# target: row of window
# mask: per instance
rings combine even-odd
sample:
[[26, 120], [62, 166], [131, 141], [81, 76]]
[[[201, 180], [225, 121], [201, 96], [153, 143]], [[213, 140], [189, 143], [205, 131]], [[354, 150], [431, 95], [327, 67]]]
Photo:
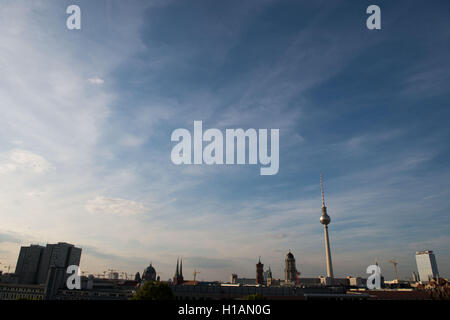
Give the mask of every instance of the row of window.
[[42, 291], [42, 289], [32, 289], [28, 288], [14, 287], [0, 287], [0, 293], [1, 291], [5, 291], [12, 292], [10, 291], [17, 292], [22, 292], [37, 293], [41, 293]]
[[26, 294], [8, 293], [3, 293], [1, 294], [0, 295], [0, 300], [14, 300], [23, 299], [38, 300], [42, 300], [42, 295], [38, 294]]

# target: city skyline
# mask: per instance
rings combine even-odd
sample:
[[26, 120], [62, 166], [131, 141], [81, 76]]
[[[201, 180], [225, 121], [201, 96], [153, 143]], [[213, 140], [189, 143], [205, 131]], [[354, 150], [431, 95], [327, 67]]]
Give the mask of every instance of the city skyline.
[[[31, 244], [28, 246], [21, 246], [14, 272], [11, 270], [11, 274], [15, 274], [19, 279], [25, 283], [44, 283], [45, 276], [48, 272], [48, 268], [53, 264], [46, 263], [45, 261], [52, 259], [57, 267], [65, 269], [72, 264], [79, 266], [82, 248], [76, 248], [73, 244], [69, 244], [64, 242], [59, 242], [56, 244], [49, 244], [43, 245]], [[434, 254], [432, 250], [416, 251], [416, 270], [412, 272], [411, 276], [403, 279], [395, 273], [396, 277], [392, 280], [413, 281], [420, 275], [420, 281], [426, 282], [435, 277], [441, 278], [438, 272], [438, 268]], [[284, 262], [284, 277], [278, 277], [273, 276], [270, 265], [264, 269], [264, 264], [261, 263], [261, 256], [258, 257], [258, 262], [256, 265], [256, 272], [257, 276], [253, 280], [258, 284], [257, 278], [261, 276], [260, 283], [267, 280], [262, 280], [263, 274], [270, 273], [271, 278], [285, 282], [295, 282], [303, 278], [311, 279], [311, 277], [304, 277], [301, 271], [297, 269], [296, 260], [289, 249]], [[121, 270], [109, 268], [99, 273], [92, 273], [85, 271], [80, 268], [80, 275], [86, 276], [91, 275], [95, 277], [113, 279], [114, 275], [121, 279], [132, 279], [138, 276], [144, 276], [147, 270], [151, 269], [154, 279], [160, 279], [161, 270], [155, 270], [151, 261], [150, 264], [144, 268], [143, 272], [140, 271], [128, 273]], [[183, 278], [183, 258], [177, 258], [175, 275], [167, 281], [174, 282], [192, 281], [187, 276], [187, 280]], [[328, 280], [328, 278], [338, 278], [329, 274], [328, 270], [326, 274], [319, 275], [312, 278], [323, 278]], [[417, 255], [427, 255], [431, 255], [430, 262], [427, 261], [427, 258], [418, 260]], [[366, 274], [362, 277], [355, 275], [346, 274], [347, 277], [359, 277], [364, 279], [364, 276], [368, 277], [371, 274]], [[198, 270], [194, 269], [194, 281], [197, 274], [202, 273]], [[395, 270], [397, 266], [397, 262], [390, 260], [385, 262], [395, 264]], [[214, 279], [209, 279], [205, 281], [213, 281], [226, 282], [226, 281]], [[24, 255], [28, 255], [27, 261], [24, 268]], [[232, 273], [231, 276], [238, 278], [239, 273]], [[328, 257], [325, 257], [325, 264], [328, 268]], [[250, 277], [241, 277], [247, 281], [253, 279]], [[380, 267], [380, 262], [376, 258], [375, 264]], [[52, 250], [57, 251], [54, 257], [52, 257]], [[74, 248], [75, 252], [71, 253], [69, 248]], [[8, 269], [4, 274], [10, 273]]]
[[[67, 242], [82, 248], [81, 269], [96, 274], [113, 267], [131, 273], [143, 270], [151, 260], [163, 279], [172, 278], [176, 259], [183, 256], [185, 274], [201, 269], [200, 278], [226, 281], [233, 272], [242, 277], [253, 277], [258, 256], [271, 269], [275, 278], [284, 278], [284, 258], [289, 250], [295, 255], [297, 267], [305, 278], [326, 274], [321, 206], [319, 172], [324, 171], [328, 212], [332, 219], [329, 231], [334, 277], [365, 276], [366, 267], [378, 259], [386, 279], [394, 279], [394, 270], [388, 260], [396, 259], [400, 278], [408, 278], [416, 270], [415, 251], [434, 250], [442, 278], [450, 275], [449, 156], [449, 80], [448, 2], [436, 1], [432, 7], [424, 1], [395, 2], [380, 1], [383, 20], [381, 30], [367, 30], [365, 24], [367, 3], [337, 1], [332, 4], [278, 1], [211, 3], [203, 0], [194, 3], [150, 1], [77, 1], [83, 12], [82, 30], [72, 31], [65, 29], [66, 7], [74, 1], [45, 2], [3, 0], [0, 9], [0, 111], [0, 267], [14, 265], [21, 245]], [[259, 166], [175, 166], [170, 159], [170, 133], [177, 128], [190, 128], [196, 119], [209, 128], [280, 128], [280, 171], [274, 176], [259, 176]]]
[[[322, 180], [322, 172], [320, 175], [320, 181], [322, 200], [322, 214], [319, 222], [324, 225], [325, 239], [325, 256], [326, 274], [317, 275], [314, 277], [336, 278], [333, 274], [333, 270], [331, 262], [329, 243], [328, 244], [329, 238], [326, 228], [330, 221], [330, 219], [327, 215], [327, 207], [325, 206], [323, 181]], [[419, 274], [421, 279], [425, 277], [423, 273], [421, 276], [421, 268], [432, 268], [426, 265], [422, 266], [425, 262], [421, 262], [421, 267], [419, 267], [419, 262], [417, 259], [417, 254], [429, 253], [432, 255], [435, 271], [437, 274], [437, 267], [435, 258], [432, 250], [416, 251], [416, 264], [417, 262], [416, 270], [412, 271], [410, 277], [399, 278], [397, 271], [397, 262], [390, 260], [384, 262], [389, 263], [395, 263], [395, 273], [396, 279], [405, 280], [414, 279], [415, 275]], [[112, 276], [113, 272], [116, 272], [121, 278], [132, 279], [133, 277], [133, 272], [130, 273], [115, 269], [108, 268], [102, 272], [89, 272], [81, 269], [80, 272], [84, 275], [92, 274], [92, 275], [100, 277], [108, 278]], [[288, 263], [286, 259], [281, 269], [284, 269], [284, 280], [295, 278], [297, 277], [297, 273], [295, 260], [291, 253], [290, 249], [287, 256], [293, 258], [293, 264], [289, 262], [289, 270], [294, 270], [295, 276], [286, 274], [286, 273]], [[174, 279], [178, 279], [179, 269], [182, 278], [183, 258], [177, 258], [176, 269]], [[263, 270], [264, 264], [261, 264], [261, 256], [258, 257], [257, 272], [257, 279], [262, 276]], [[360, 277], [368, 276], [368, 274], [355, 274], [343, 273], [345, 276]], [[27, 247], [21, 247], [18, 261], [21, 261], [22, 257], [22, 251], [27, 249]], [[34, 244], [30, 244], [31, 247], [38, 247], [40, 251], [46, 248], [43, 246]], [[157, 275], [166, 274], [167, 271], [158, 270]], [[74, 246], [63, 242], [58, 242], [58, 245], [62, 244], [63, 245]], [[4, 269], [7, 267], [9, 273], [11, 265], [4, 265]], [[208, 281], [218, 281], [223, 282], [223, 280], [212, 279], [208, 279]], [[377, 258], [375, 262], [377, 266], [381, 265]], [[269, 270], [272, 275], [270, 264], [266, 270]], [[78, 255], [77, 265], [80, 265], [79, 261], [80, 257]], [[235, 271], [232, 275], [240, 276]], [[194, 273], [202, 273], [197, 271], [194, 267]], [[16, 265], [14, 274], [18, 272]], [[258, 266], [261, 266], [259, 271], [260, 275], [258, 272]], [[150, 267], [152, 267], [153, 262], [150, 262]], [[299, 269], [298, 276], [302, 273]], [[277, 279], [283, 280], [282, 276]], [[426, 272], [433, 272], [426, 269]], [[46, 244], [47, 249], [50, 244]], [[81, 253], [81, 249], [77, 249]], [[304, 274], [301, 278], [305, 278]], [[169, 281], [173, 280], [169, 277]], [[278, 277], [274, 276], [275, 280]], [[141, 272], [137, 271], [136, 274]], [[56, 245], [50, 245], [51, 247]], [[19, 271], [19, 273], [23, 271]]]

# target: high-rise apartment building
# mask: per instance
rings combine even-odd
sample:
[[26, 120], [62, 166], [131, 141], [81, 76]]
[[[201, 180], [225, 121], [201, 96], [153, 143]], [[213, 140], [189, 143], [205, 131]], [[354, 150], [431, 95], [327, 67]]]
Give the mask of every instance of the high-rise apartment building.
[[64, 269], [71, 265], [75, 265], [79, 266], [81, 255], [81, 249], [67, 243], [60, 242], [56, 244], [49, 244], [45, 247], [37, 245], [32, 245], [28, 247], [21, 247], [15, 272], [19, 278], [19, 283], [26, 284], [44, 284], [47, 278], [50, 268], [53, 267]]
[[426, 250], [422, 251], [416, 252], [416, 259], [417, 267], [419, 275], [419, 280], [422, 282], [428, 282], [430, 279], [439, 277], [439, 274], [435, 256], [432, 250]]
[[31, 245], [28, 247], [21, 247], [18, 259], [16, 266], [15, 273], [18, 277], [20, 284], [33, 284], [37, 282], [37, 272], [41, 258], [43, 252], [45, 248], [39, 245]]
[[81, 256], [81, 249], [74, 246], [74, 245], [62, 242], [55, 244], [47, 244], [43, 252], [39, 267], [37, 278], [37, 283], [45, 283], [50, 267], [62, 268], [66, 269], [69, 265], [79, 265]]

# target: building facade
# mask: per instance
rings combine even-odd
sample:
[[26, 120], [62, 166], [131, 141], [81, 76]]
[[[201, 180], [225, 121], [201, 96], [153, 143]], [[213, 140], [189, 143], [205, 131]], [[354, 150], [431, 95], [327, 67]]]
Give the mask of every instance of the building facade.
[[285, 282], [288, 283], [296, 283], [297, 279], [297, 272], [295, 259], [292, 253], [290, 252], [286, 255], [285, 262]]
[[243, 285], [255, 285], [256, 281], [256, 278], [239, 278], [237, 274], [233, 274], [231, 275], [230, 284]]
[[22, 299], [31, 300], [44, 300], [44, 285], [28, 285], [9, 283], [0, 283], [0, 300], [18, 300]]
[[142, 281], [156, 281], [157, 279], [157, 275], [156, 271], [152, 265], [152, 263], [150, 263], [150, 264], [144, 271], [142, 277]]
[[438, 279], [439, 275], [438, 269], [436, 261], [435, 256], [432, 250], [426, 250], [422, 251], [416, 252], [416, 259], [417, 267], [419, 275], [419, 280], [422, 282], [427, 282], [433, 279]]
[[67, 243], [60, 242], [56, 244], [48, 244], [44, 247], [39, 245], [31, 245], [27, 247], [21, 247], [15, 271], [15, 273], [18, 277], [18, 282], [21, 284], [44, 284], [46, 281], [51, 267], [60, 268], [66, 270], [68, 266], [73, 265], [79, 266], [81, 255], [81, 249]]
[[21, 247], [19, 254], [18, 259], [16, 266], [15, 273], [18, 277], [19, 283], [22, 284], [33, 284], [37, 283], [39, 266], [43, 252], [45, 247], [38, 245], [31, 245], [27, 247]]
[[256, 284], [259, 285], [263, 285], [264, 283], [264, 272], [263, 267], [264, 269], [264, 264], [261, 263], [260, 258], [258, 262], [256, 265]]
[[52, 267], [67, 269], [67, 267], [71, 265], [75, 265], [79, 266], [81, 257], [81, 248], [78, 248], [71, 244], [60, 242], [56, 244], [47, 244], [43, 252], [40, 262], [37, 278], [37, 284], [45, 283], [51, 266]]

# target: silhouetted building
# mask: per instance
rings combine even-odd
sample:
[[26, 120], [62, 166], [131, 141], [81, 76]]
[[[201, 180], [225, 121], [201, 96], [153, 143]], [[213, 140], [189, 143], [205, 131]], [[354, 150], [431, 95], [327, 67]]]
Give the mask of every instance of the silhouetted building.
[[138, 271], [135, 275], [135, 279], [133, 279], [137, 282], [141, 282], [141, 277], [139, 272]]
[[18, 259], [16, 266], [15, 273], [18, 277], [18, 282], [21, 284], [33, 284], [37, 283], [39, 266], [41, 259], [42, 254], [45, 248], [39, 245], [31, 245], [27, 247], [21, 247], [19, 254]]
[[297, 271], [296, 266], [295, 259], [292, 253], [289, 251], [290, 252], [286, 255], [285, 262], [285, 282], [288, 283], [296, 283], [297, 279]]
[[194, 286], [170, 286], [173, 292], [176, 300], [215, 300], [242, 299], [250, 295], [260, 294], [269, 300], [349, 300], [365, 300], [369, 298], [368, 294], [357, 292], [347, 295], [347, 289], [343, 287], [329, 287], [301, 288], [290, 286], [256, 286], [258, 285], [249, 286], [233, 284], [225, 284], [201, 283]]
[[182, 259], [180, 260], [180, 264], [178, 259], [177, 258], [177, 263], [176, 270], [175, 274], [173, 278], [173, 284], [175, 285], [179, 285], [183, 283], [184, 281], [182, 270]]
[[66, 270], [68, 266], [73, 265], [79, 266], [81, 255], [81, 249], [67, 243], [60, 242], [56, 244], [47, 244], [46, 247], [35, 245], [31, 245], [28, 247], [21, 247], [15, 272], [18, 276], [20, 284], [44, 284], [46, 281], [51, 267], [60, 268]]
[[144, 271], [142, 277], [142, 281], [156, 281], [157, 276], [156, 271], [152, 265], [152, 263], [150, 263], [150, 264]]
[[260, 285], [264, 284], [264, 269], [263, 271], [264, 264], [261, 263], [260, 258], [257, 264], [256, 265], [256, 284]]
[[78, 248], [71, 244], [60, 242], [56, 244], [47, 244], [43, 252], [40, 263], [39, 268], [37, 282], [40, 283], [45, 283], [51, 267], [60, 268], [66, 270], [68, 266], [73, 265], [79, 266], [81, 257], [81, 248]]
[[44, 292], [45, 288], [43, 284], [41, 285], [20, 284], [14, 283], [6, 283], [0, 282], [0, 300], [16, 300], [20, 299], [39, 300], [44, 300]]
[[45, 283], [44, 300], [51, 300], [55, 299], [59, 289], [63, 289], [65, 287], [67, 276], [65, 268], [58, 267], [54, 266], [50, 266], [47, 279]]
[[264, 272], [264, 282], [267, 283], [268, 279], [272, 278], [272, 272], [270, 267], [269, 265], [269, 269]]
[[274, 279], [273, 276], [270, 266], [269, 267], [269, 268], [266, 272], [266, 279], [265, 279], [267, 287], [268, 286], [279, 286], [280, 284], [280, 280], [278, 279]]

